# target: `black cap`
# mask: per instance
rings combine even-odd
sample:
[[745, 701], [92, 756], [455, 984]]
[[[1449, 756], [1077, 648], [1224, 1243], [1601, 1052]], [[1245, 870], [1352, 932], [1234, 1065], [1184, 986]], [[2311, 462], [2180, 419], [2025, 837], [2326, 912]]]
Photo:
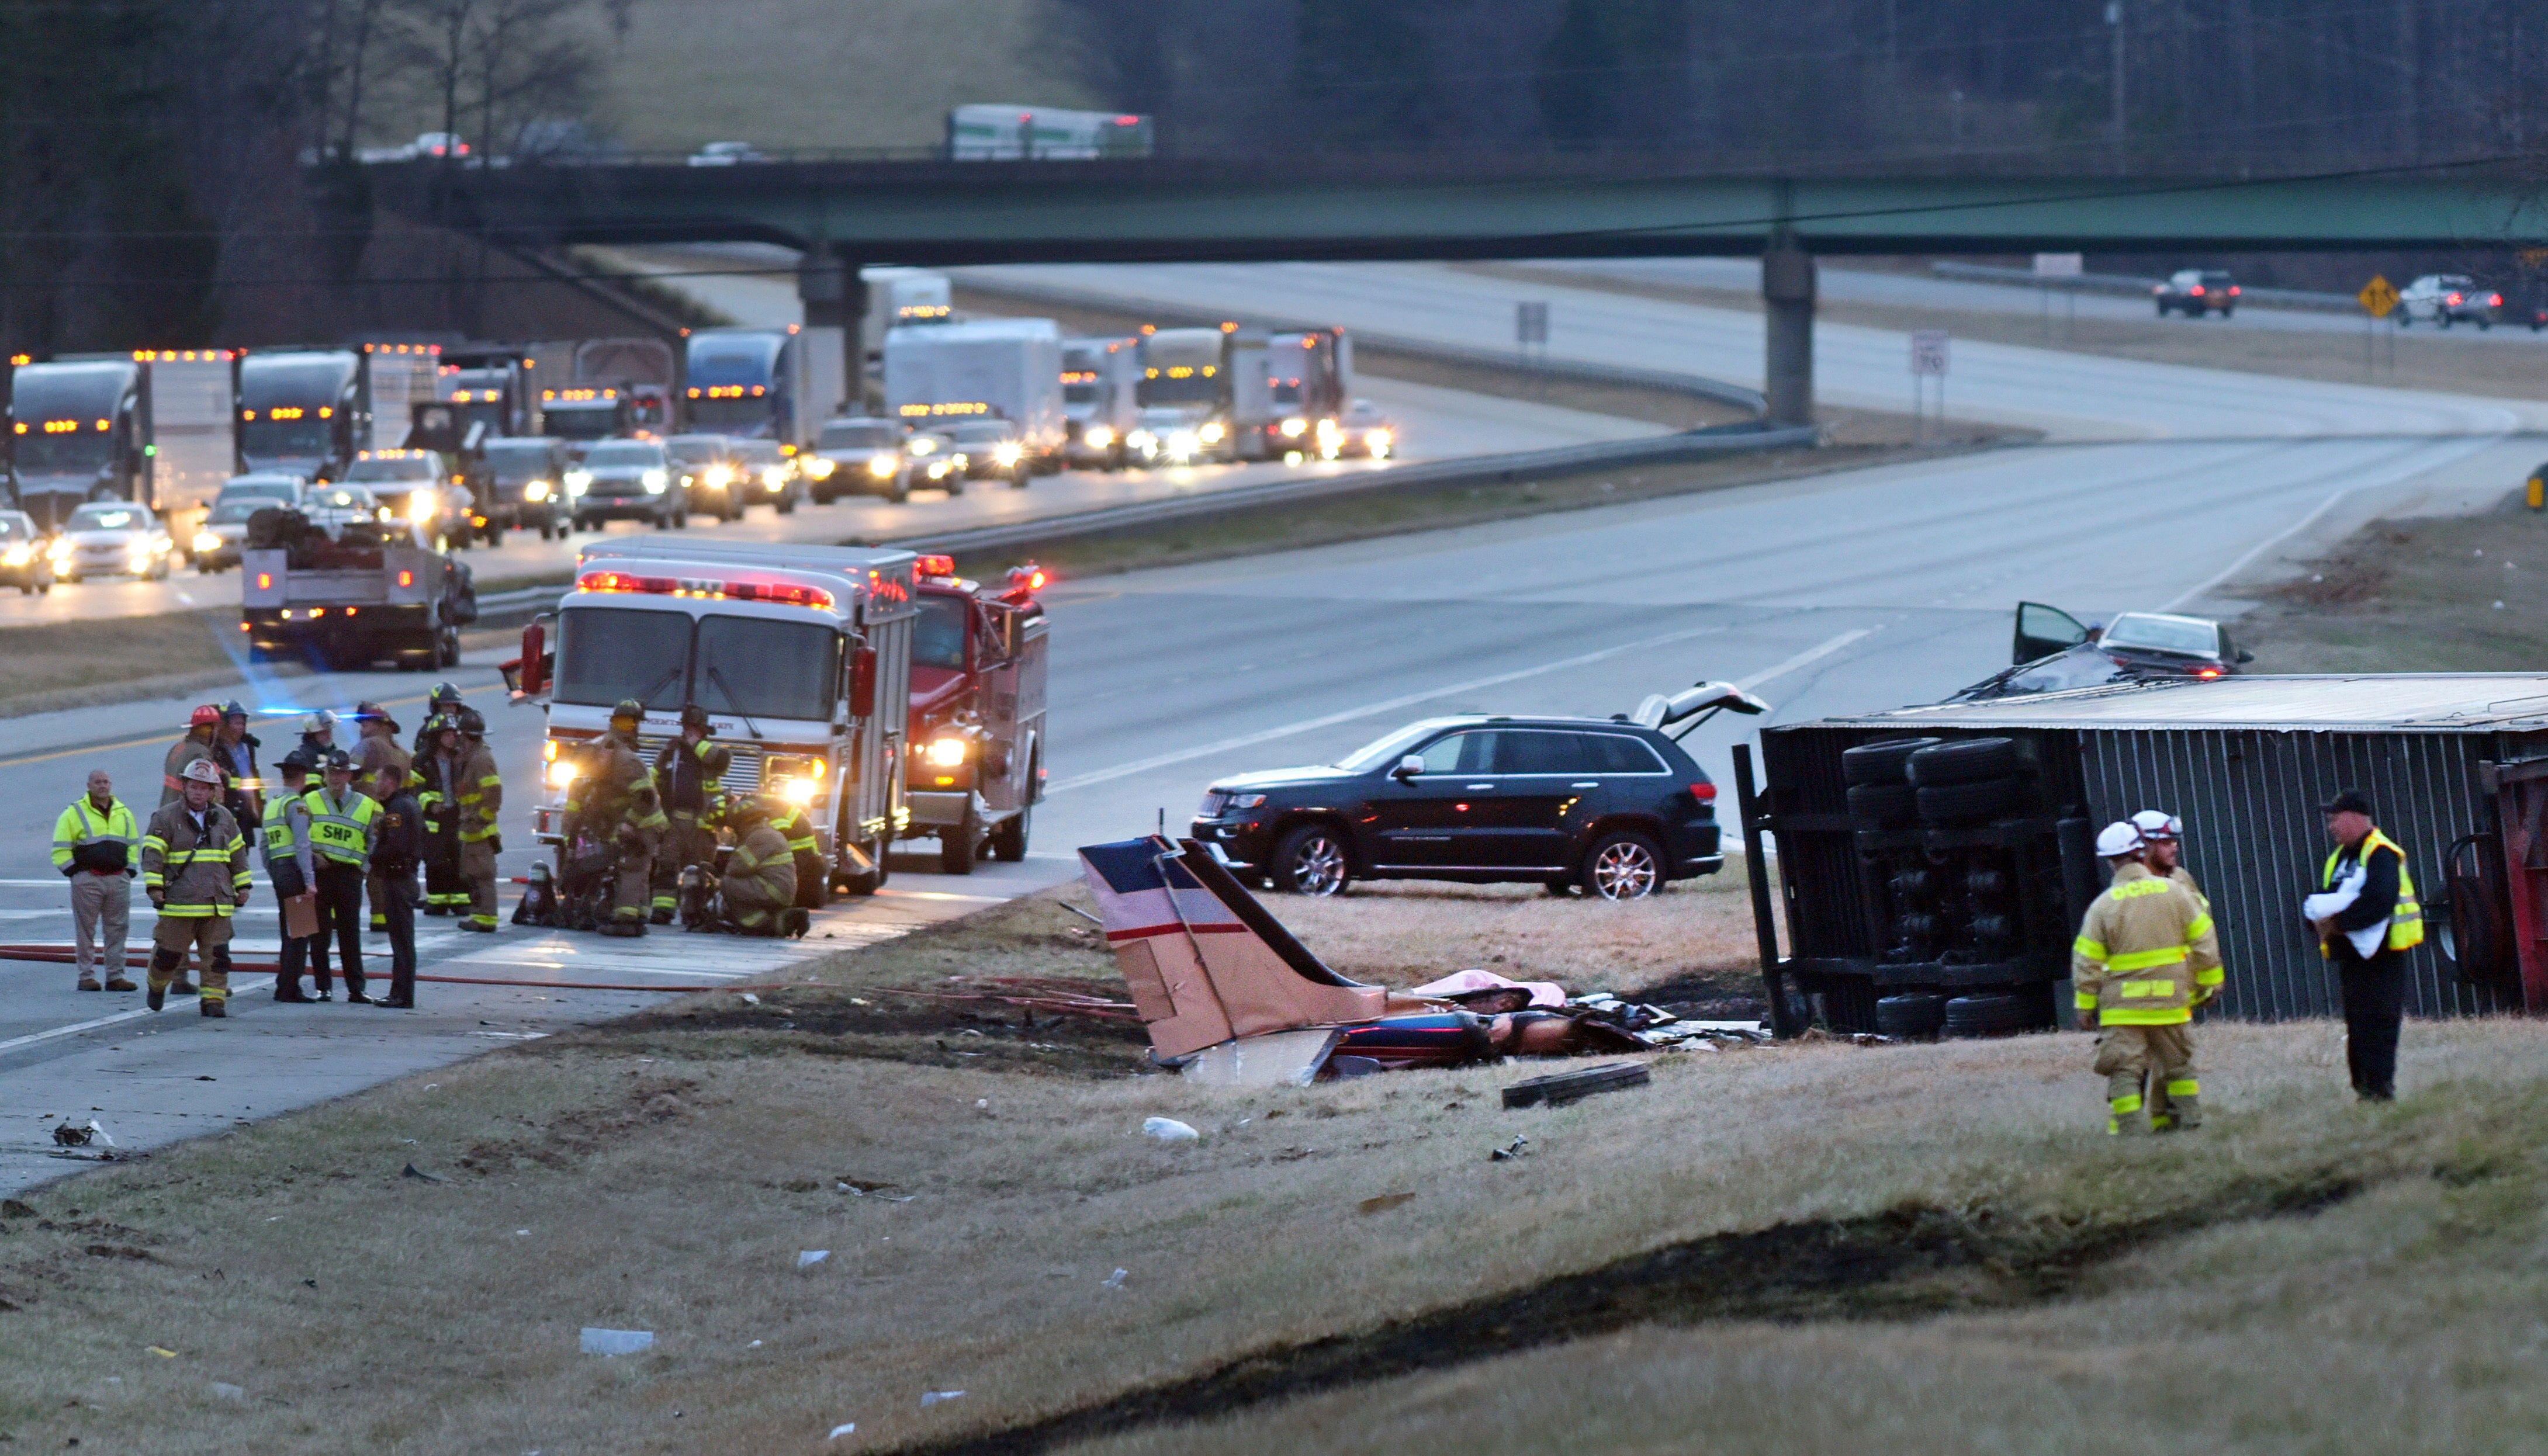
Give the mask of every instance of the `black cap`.
[[2340, 791], [2331, 799], [2321, 806], [2321, 813], [2328, 814], [2353, 811], [2370, 817], [2373, 807], [2367, 797], [2357, 789], [2347, 788]]

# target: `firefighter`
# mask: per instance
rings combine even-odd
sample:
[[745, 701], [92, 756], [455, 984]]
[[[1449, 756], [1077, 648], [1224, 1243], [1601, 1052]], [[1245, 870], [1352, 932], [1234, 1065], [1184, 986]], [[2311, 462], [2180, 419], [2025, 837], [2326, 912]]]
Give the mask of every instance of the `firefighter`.
[[151, 1011], [159, 1011], [189, 950], [200, 949], [205, 956], [199, 1009], [204, 1017], [226, 1017], [233, 912], [248, 902], [251, 886], [245, 843], [232, 816], [219, 801], [222, 771], [208, 758], [185, 765], [180, 798], [156, 811], [141, 842], [141, 879], [156, 912], [146, 1002]]
[[319, 709], [305, 715], [301, 723], [299, 748], [314, 767], [322, 765], [330, 754], [338, 751], [334, 738], [337, 719], [331, 710]]
[[[310, 806], [307, 801], [309, 762], [297, 748], [277, 763], [279, 791], [269, 799], [261, 830], [261, 855], [281, 912], [289, 916], [284, 903], [316, 892], [317, 874]], [[316, 982], [322, 987], [328, 983], [326, 940], [322, 933], [299, 938], [288, 934], [288, 919], [282, 937], [274, 999], [286, 1003], [306, 1003], [313, 999], [302, 990], [302, 974], [306, 962], [314, 969]]]
[[2191, 874], [2182, 865], [2183, 822], [2179, 817], [2162, 810], [2146, 809], [2133, 814], [2132, 822], [2143, 838], [2145, 862], [2153, 872], [2173, 880], [2191, 890], [2210, 908], [2210, 903]]
[[[2090, 905], [2072, 951], [2075, 1003], [2081, 1027], [2099, 1031], [2093, 1069], [2108, 1078], [2109, 1135], [2193, 1130], [2203, 1120], [2190, 1030], [2194, 1009], [2217, 993], [2225, 978], [2212, 918], [2195, 892], [2150, 869], [2139, 830], [2127, 820], [2101, 830], [2094, 848], [2115, 867], [2111, 884]], [[2164, 1110], [2155, 1112], [2143, 1090], [2145, 1078]]]
[[774, 825], [773, 803], [755, 795], [738, 800], [727, 818], [740, 838], [716, 883], [727, 924], [741, 934], [768, 937], [804, 935], [810, 922], [806, 911], [795, 904], [797, 868], [785, 838]]
[[[70, 880], [78, 991], [130, 991], [138, 989], [127, 974], [131, 879], [138, 872], [133, 861], [140, 839], [133, 811], [114, 795], [110, 775], [101, 769], [88, 774], [85, 793], [64, 809], [55, 824], [51, 852], [52, 864]], [[102, 986], [96, 974], [102, 965], [107, 975]]]
[[2386, 1102], [2394, 1099], [2396, 1058], [2404, 1008], [2405, 953], [2424, 940], [2420, 905], [2404, 851], [2375, 825], [2370, 802], [2359, 790], [2344, 789], [2321, 807], [2328, 836], [2336, 842], [2320, 873], [2320, 892], [2305, 902], [2304, 913], [2317, 931], [2322, 953], [2337, 968], [2347, 1031], [2347, 1061], [2353, 1089], [2361, 1099]]
[[447, 680], [436, 683], [429, 693], [424, 718], [411, 752], [414, 757], [422, 757], [428, 750], [433, 731], [431, 725], [434, 717], [446, 715], [456, 718], [465, 705], [461, 691], [456, 684]]
[[244, 705], [234, 699], [221, 705], [221, 721], [214, 739], [215, 760], [226, 775], [225, 804], [242, 828], [259, 824], [263, 816], [262, 790], [257, 754], [262, 742], [247, 731], [252, 716]]
[[458, 916], [462, 930], [492, 934], [496, 929], [496, 815], [500, 805], [501, 781], [492, 755], [482, 741], [471, 742], [465, 726], [478, 715], [465, 708], [461, 714], [441, 713], [425, 724], [426, 750], [410, 771], [409, 781], [414, 787], [431, 836], [426, 851], [425, 913]]
[[376, 914], [386, 909], [392, 960], [391, 992], [373, 1004], [394, 1009], [413, 1009], [416, 964], [413, 909], [419, 895], [414, 876], [424, 843], [421, 808], [402, 770], [385, 766], [369, 784], [383, 811], [369, 874]]
[[[321, 937], [333, 937], [350, 1004], [368, 1004], [360, 941], [362, 901], [368, 867], [383, 811], [377, 799], [355, 787], [351, 756], [336, 750], [323, 759], [323, 785], [306, 792], [316, 863]], [[323, 967], [318, 974], [318, 1000], [332, 999]]]
[[568, 832], [562, 839], [561, 878], [569, 866], [562, 857], [581, 838], [611, 847], [616, 859], [610, 921], [598, 928], [602, 934], [623, 937], [643, 936], [651, 914], [653, 859], [669, 826], [639, 748], [638, 732], [645, 712], [642, 704], [629, 698], [614, 705], [608, 731], [584, 752], [584, 769], [569, 786], [567, 802]]
[[677, 891], [681, 870], [693, 865], [712, 865], [717, 843], [711, 826], [727, 807], [721, 780], [731, 762], [731, 752], [710, 741], [710, 718], [703, 707], [693, 703], [682, 709], [680, 737], [664, 745], [655, 758], [652, 772], [670, 828], [653, 869], [652, 924], [670, 924], [678, 903]]
[[828, 883], [812, 815], [808, 807], [774, 802], [771, 824], [785, 840], [792, 856], [796, 877], [794, 905], [809, 911], [823, 907]]
[[[411, 756], [396, 743], [402, 727], [379, 702], [366, 700], [356, 705], [358, 740], [354, 753], [357, 783], [386, 806], [392, 792], [381, 787], [384, 771], [394, 773], [394, 781], [401, 791], [407, 787], [411, 767]], [[372, 933], [386, 933], [389, 927], [385, 897], [389, 890], [376, 869], [367, 882]]]
[[213, 744], [222, 720], [219, 706], [207, 703], [193, 708], [187, 733], [169, 749], [163, 763], [163, 781], [160, 808], [176, 802], [182, 797], [186, 767], [197, 761], [213, 762], [219, 767]]

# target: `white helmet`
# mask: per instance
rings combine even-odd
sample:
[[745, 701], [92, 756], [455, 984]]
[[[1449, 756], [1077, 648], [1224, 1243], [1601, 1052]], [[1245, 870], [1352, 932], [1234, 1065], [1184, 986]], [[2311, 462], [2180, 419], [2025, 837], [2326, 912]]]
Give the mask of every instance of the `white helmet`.
[[2133, 814], [2131, 821], [2139, 831], [2143, 839], [2181, 840], [2183, 833], [2183, 824], [2180, 818], [2165, 811], [2146, 809]]
[[2131, 855], [2143, 848], [2143, 837], [2138, 827], [2133, 821], [2116, 821], [2100, 831], [2095, 843], [2095, 851], [2100, 858], [2113, 859]]
[[300, 732], [305, 736], [322, 736], [332, 734], [336, 720], [331, 710], [321, 709], [306, 715], [300, 726]]

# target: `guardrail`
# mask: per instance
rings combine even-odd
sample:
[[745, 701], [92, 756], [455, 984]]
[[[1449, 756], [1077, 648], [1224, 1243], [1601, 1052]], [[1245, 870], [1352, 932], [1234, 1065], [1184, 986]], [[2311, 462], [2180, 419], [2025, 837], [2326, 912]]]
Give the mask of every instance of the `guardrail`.
[[[1931, 265], [1937, 276], [1960, 280], [2045, 288], [2059, 291], [2093, 292], [2145, 297], [2165, 280], [2125, 275], [2085, 274], [2069, 277], [2044, 276], [2024, 268], [1937, 260]], [[2334, 293], [2240, 286], [2239, 302], [2343, 312], [2360, 312], [2360, 304], [2353, 296]]]
[[[1766, 411], [1766, 398], [1759, 390], [1692, 374], [1555, 358], [1527, 359], [1517, 353], [1456, 345], [1387, 333], [1350, 329], [1355, 346], [1469, 366], [1480, 366], [1582, 382], [1661, 389], [1742, 409], [1757, 415]], [[1022, 280], [988, 279], [967, 271], [956, 276], [956, 285], [968, 291], [1024, 301], [1120, 314], [1149, 314], [1159, 320], [1209, 325], [1232, 316], [1172, 308], [1152, 308], [1106, 293]], [[1254, 318], [1269, 329], [1309, 329], [1327, 326], [1314, 320]]]

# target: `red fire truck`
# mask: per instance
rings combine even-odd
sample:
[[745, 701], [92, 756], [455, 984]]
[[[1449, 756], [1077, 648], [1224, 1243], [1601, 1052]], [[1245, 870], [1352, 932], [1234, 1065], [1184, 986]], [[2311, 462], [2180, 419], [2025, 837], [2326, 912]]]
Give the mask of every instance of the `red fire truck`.
[[969, 874], [984, 847], [1000, 862], [1020, 862], [1027, 854], [1033, 807], [1044, 791], [1048, 621], [1036, 595], [1046, 575], [1033, 564], [1011, 570], [1004, 581], [985, 583], [958, 576], [952, 556], [923, 554], [917, 558], [914, 601], [918, 611], [911, 658], [909, 753], [904, 800], [910, 816], [907, 837], [937, 837], [943, 873]]

